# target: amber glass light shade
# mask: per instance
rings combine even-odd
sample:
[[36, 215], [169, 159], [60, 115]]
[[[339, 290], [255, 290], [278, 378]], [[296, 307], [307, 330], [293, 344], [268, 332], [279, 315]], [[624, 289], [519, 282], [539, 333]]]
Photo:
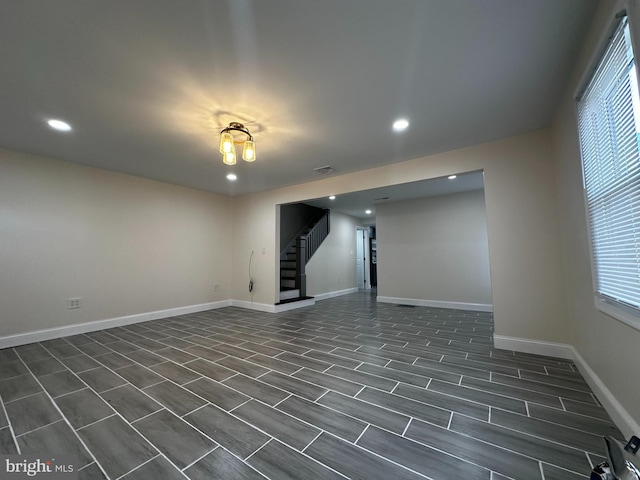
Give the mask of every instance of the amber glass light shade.
[[252, 162], [256, 160], [256, 156], [255, 145], [253, 141], [248, 140], [244, 142], [242, 157], [245, 161], [250, 162]]

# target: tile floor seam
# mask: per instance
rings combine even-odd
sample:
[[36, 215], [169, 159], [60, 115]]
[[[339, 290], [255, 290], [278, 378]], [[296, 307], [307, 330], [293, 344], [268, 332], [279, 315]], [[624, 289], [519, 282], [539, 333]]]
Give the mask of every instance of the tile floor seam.
[[93, 465], [98, 465], [94, 462], [92, 462], [82, 467], [77, 470], [79, 472], [84, 470]]
[[75, 428], [76, 431], [80, 431], [88, 427], [95, 425], [95, 424], [113, 417], [117, 415], [117, 413], [115, 412], [112, 414], [90, 423], [86, 425], [83, 425], [80, 427]]
[[60, 418], [48, 423], [40, 426], [36, 428], [21, 433], [17, 435], [16, 436], [16, 440], [17, 439], [24, 436], [25, 435], [35, 432], [52, 425], [60, 422], [64, 420]]
[[[190, 384], [203, 379], [204, 378], [208, 379], [208, 377], [202, 376], [201, 376], [197, 378], [189, 381], [182, 384], [180, 385], [183, 387]], [[155, 373], [157, 373], [156, 371]]]
[[[601, 437], [603, 435], [598, 434], [576, 427], [556, 422], [551, 421], [546, 419], [534, 416], [529, 417], [524, 415], [513, 412], [509, 412], [509, 413], [527, 418], [547, 423], [567, 429], [574, 430], [578, 431], [584, 434], [588, 434], [592, 436]], [[592, 418], [594, 417], [589, 417]]]
[[[88, 447], [81, 437], [80, 437], [62, 411], [52, 398], [49, 393], [45, 391], [45, 395], [49, 396], [49, 400], [72, 432], [73, 434], [85, 449], [89, 455], [98, 465], [98, 466], [107, 479], [109, 477], [106, 472], [102, 466], [97, 460], [94, 454]], [[39, 379], [34, 376], [31, 370], [23, 359], [19, 352], [16, 352], [20, 360], [27, 369], [38, 383], [43, 390], [45, 390]], [[42, 346], [47, 352], [51, 354], [51, 353], [46, 347]], [[71, 373], [79, 378], [78, 379], [82, 381], [75, 372]]]
[[[548, 385], [546, 386], [556, 387], [581, 393], [593, 395], [592, 392], [585, 390], [581, 390], [573, 388], [567, 386], [559, 387], [557, 385], [532, 379], [523, 378], [522, 380], [542, 385]], [[492, 382], [493, 383], [514, 387], [515, 386], [500, 382], [499, 380], [493, 379]], [[525, 390], [534, 391], [534, 385], [529, 388], [521, 387], [515, 387], [516, 388], [520, 388]], [[503, 375], [512, 378], [519, 378], [517, 377], [512, 377], [508, 375]]]
[[33, 393], [17, 398], [7, 401], [3, 402], [7, 405], [12, 404], [12, 403], [21, 401], [25, 399], [39, 395], [43, 393], [43, 391], [39, 391], [34, 393]]
[[[400, 436], [404, 437], [414, 418], [415, 417], [410, 417], [409, 420], [402, 433]], [[453, 412], [451, 412], [451, 417], [453, 416]], [[450, 419], [449, 424], [450, 426], [451, 421]], [[449, 429], [449, 426], [447, 426], [447, 429]]]
[[[160, 384], [166, 382], [172, 383], [173, 385], [189, 394], [193, 395], [197, 397], [201, 400], [205, 402], [205, 405], [210, 402], [205, 398], [185, 388], [181, 385], [167, 377], [158, 374], [149, 368], [142, 364], [132, 359], [131, 359], [135, 364], [160, 376], [160, 377], [164, 379], [160, 381], [142, 388], [137, 387], [129, 382], [127, 379], [118, 374], [118, 372], [105, 366], [106, 369], [117, 375], [124, 380], [127, 384], [131, 384], [135, 388], [143, 393], [148, 397], [154, 401], [158, 403], [162, 404], [144, 390]], [[171, 410], [163, 405], [169, 412]], [[147, 350], [144, 350], [150, 353], [154, 353]], [[184, 415], [187, 415], [194, 412], [190, 412]], [[195, 373], [200, 374], [199, 372], [193, 371]], [[181, 418], [178, 414], [178, 418]]]
[[[348, 477], [332, 467], [323, 463], [317, 459], [303, 452], [300, 452], [294, 449], [294, 451], [315, 463], [316, 463], [339, 475], [340, 476], [348, 479]], [[285, 443], [274, 438], [273, 441], [278, 442], [286, 446], [287, 446]], [[275, 480], [277, 479], [272, 479]]]
[[[302, 453], [304, 453], [307, 448], [325, 432], [326, 431], [322, 430], [304, 447], [304, 448], [299, 451]], [[342, 440], [344, 440], [343, 438]]]
[[[446, 455], [482, 468], [486, 470], [492, 470], [489, 468], [484, 466], [466, 459], [458, 456], [454, 454], [441, 449], [432, 445], [427, 444], [413, 438], [409, 437], [402, 437], [404, 439], [442, 453]], [[454, 430], [453, 432], [459, 435], [470, 438], [479, 442], [499, 448], [505, 450], [522, 457], [531, 459], [536, 461], [540, 461], [534, 457], [530, 457], [519, 452], [514, 451], [504, 447], [501, 445], [496, 445], [478, 438], [472, 437], [463, 433]], [[431, 424], [433, 427], [438, 428], [445, 430], [447, 430], [443, 428], [436, 425]], [[397, 433], [389, 432], [397, 436]]]
[[[533, 437], [537, 439], [569, 448], [588, 454], [591, 453], [596, 454], [598, 453], [578, 448], [572, 444], [563, 442], [550, 437], [543, 437], [538, 434], [522, 430], [509, 426], [492, 422], [491, 425]], [[587, 433], [595, 437], [602, 437], [589, 432], [580, 432]], [[570, 429], [572, 428], [564, 426], [566, 425], [555, 424], [555, 425]], [[524, 418], [529, 418], [518, 414], [513, 415], [518, 415]], [[545, 421], [540, 419], [539, 419], [534, 420]], [[603, 451], [601, 455], [605, 455]], [[551, 421], [546, 423], [552, 423]]]
[[[453, 375], [457, 375], [464, 376], [465, 374], [458, 373], [440, 369], [434, 366], [418, 365], [415, 366], [424, 368], [431, 369], [435, 371]], [[456, 365], [454, 364], [450, 364], [445, 362], [444, 365], [450, 365], [456, 367], [460, 367], [471, 370], [476, 370], [479, 372], [485, 371], [478, 368], [463, 366]], [[433, 378], [426, 375], [422, 375], [415, 373], [393, 368], [394, 367], [389, 367], [385, 366], [384, 368], [390, 368], [390, 369], [406, 373], [412, 373], [413, 375], [422, 376], [426, 378]], [[404, 362], [394, 360], [398, 363], [406, 364]], [[466, 376], [470, 376], [467, 373]], [[416, 361], [420, 359], [418, 358]]]
[[[240, 336], [244, 334], [251, 335], [256, 333], [256, 329], [254, 324], [252, 324], [254, 318], [260, 320], [265, 318], [269, 318], [268, 322], [264, 323], [265, 329], [263, 330], [258, 326], [258, 332], [262, 331], [264, 334], [268, 334], [270, 337], [263, 337], [258, 343], [258, 339], [252, 339], [251, 342], [258, 344], [265, 344], [275, 340], [290, 344], [293, 346], [297, 344], [308, 347], [308, 345], [302, 345], [306, 342], [313, 342], [309, 344], [317, 344], [317, 348], [312, 348], [305, 351], [302, 355], [306, 355], [312, 352], [316, 352], [319, 354], [323, 354], [328, 353], [337, 357], [345, 360], [345, 362], [350, 361], [355, 361], [349, 356], [343, 356], [336, 350], [344, 349], [346, 354], [353, 352], [363, 353], [362, 351], [366, 345], [367, 341], [366, 338], [359, 339], [363, 344], [358, 345], [348, 341], [341, 346], [334, 346], [323, 343], [326, 338], [324, 335], [314, 335], [314, 330], [320, 332], [323, 327], [329, 335], [333, 334], [332, 329], [338, 334], [332, 336], [332, 339], [336, 339], [343, 334], [338, 333], [342, 330], [346, 332], [346, 336], [353, 336], [351, 332], [356, 332], [359, 330], [365, 333], [360, 333], [363, 337], [375, 335], [376, 334], [368, 324], [371, 320], [376, 318], [375, 314], [370, 315], [366, 315], [362, 318], [354, 319], [347, 314], [343, 315], [341, 312], [346, 308], [350, 308], [348, 303], [345, 304], [341, 304], [343, 307], [333, 307], [337, 314], [332, 314], [331, 310], [326, 311], [326, 310], [321, 313], [305, 319], [300, 323], [296, 320], [286, 319], [283, 324], [282, 321], [278, 320], [278, 315], [262, 315], [256, 316], [252, 314], [240, 313], [242, 310], [234, 310], [230, 318], [223, 320], [226, 322], [233, 322], [233, 324], [228, 328], [222, 326], [222, 312], [213, 314], [193, 315], [187, 315], [175, 317], [170, 320], [161, 320], [155, 328], [151, 328], [151, 325], [155, 325], [152, 321], [144, 322], [145, 327], [138, 326], [137, 328], [129, 329], [120, 329], [124, 337], [125, 337], [125, 332], [132, 332], [132, 335], [137, 335], [144, 346], [144, 338], [166, 346], [162, 348], [171, 348], [196, 357], [189, 361], [198, 359], [209, 362], [209, 360], [204, 359], [197, 354], [190, 353], [188, 350], [184, 350], [186, 343], [184, 343], [179, 347], [175, 347], [172, 343], [180, 345], [179, 339], [191, 337], [185, 333], [191, 332], [194, 340], [196, 335], [199, 336], [204, 336], [208, 338], [212, 338], [216, 335], [221, 334], [216, 331], [218, 329], [227, 331], [223, 335], [227, 335], [230, 337], [234, 335]], [[526, 387], [504, 384], [499, 381], [497, 381], [491, 370], [491, 365], [487, 365], [483, 370], [482, 366], [476, 365], [472, 365], [470, 368], [480, 371], [489, 371], [489, 383], [494, 383], [497, 385], [502, 385], [507, 391], [508, 395], [498, 394], [491, 391], [483, 390], [481, 387], [482, 383], [478, 386], [460, 385], [460, 388], [470, 389], [468, 391], [476, 391], [482, 393], [487, 393], [491, 396], [495, 396], [497, 399], [501, 398], [510, 399], [516, 402], [525, 403], [525, 408], [530, 415], [529, 407], [529, 403], [534, 404], [538, 404], [536, 401], [522, 400], [522, 398], [511, 397], [509, 394], [520, 394], [520, 397], [526, 396], [527, 392], [532, 391], [536, 383], [547, 385], [550, 387], [557, 387], [575, 391], [582, 392], [582, 390], [577, 390], [566, 384], [563, 383], [563, 376], [548, 375], [555, 378], [552, 383], [547, 383], [547, 381], [538, 381], [543, 379], [541, 378], [523, 379], [525, 380], [533, 382]], [[464, 352], [463, 342], [459, 341], [460, 340], [455, 341], [452, 339], [440, 341], [437, 343], [438, 348], [445, 348], [445, 343], [453, 348], [452, 352], [456, 352], [455, 357], [459, 358], [460, 353], [464, 356], [464, 360], [469, 360], [470, 354], [473, 353], [484, 355], [493, 358], [500, 359], [500, 361], [507, 361], [507, 356], [514, 360], [520, 362], [529, 360], [529, 357], [522, 355], [516, 355], [515, 351], [510, 353], [510, 355], [503, 352], [498, 355], [494, 355], [494, 349], [483, 339], [490, 338], [490, 336], [480, 335], [468, 337], [466, 344], [468, 344], [470, 349], [473, 348], [472, 352]], [[432, 344], [432, 340], [422, 341], [417, 345], [413, 340], [413, 335], [416, 335], [415, 330], [412, 331], [404, 326], [419, 325], [429, 325], [432, 321], [434, 326], [438, 323], [434, 320], [430, 320], [431, 316], [424, 317], [419, 321], [410, 321], [411, 315], [403, 317], [403, 321], [394, 323], [386, 320], [386, 318], [383, 314], [379, 314], [382, 320], [377, 322], [379, 327], [381, 325], [384, 331], [378, 331], [377, 336], [388, 335], [402, 339], [403, 347], [398, 348], [420, 348], [421, 345], [427, 346]], [[566, 420], [562, 424], [545, 420], [541, 418], [536, 418], [537, 421], [542, 421], [552, 425], [556, 425], [565, 429], [572, 429], [584, 432], [589, 435], [595, 435], [589, 431], [582, 430], [582, 425], [589, 425], [582, 423], [573, 423], [572, 418], [581, 418], [598, 420], [604, 422], [603, 425], [611, 422], [605, 418], [592, 417], [591, 415], [584, 415], [583, 413], [571, 412], [567, 412], [566, 404], [562, 397], [554, 394], [544, 394], [548, 396], [549, 400], [555, 399], [559, 402], [560, 407], [553, 405], [546, 405], [543, 403], [539, 404], [545, 408], [552, 409], [553, 412], [562, 412], [571, 415], [563, 418], [558, 417], [558, 419]], [[450, 320], [440, 320], [442, 326], [448, 323], [453, 326], [454, 333], [462, 335], [468, 332], [478, 332], [480, 327], [466, 328], [464, 329], [456, 325], [462, 325], [466, 318], [472, 318], [471, 323], [468, 323], [469, 327], [473, 324], [479, 325], [482, 322], [484, 332], [484, 325], [491, 325], [491, 320], [489, 315], [480, 317], [471, 315], [464, 313], [456, 318], [457, 312], [449, 314]], [[478, 402], [462, 397], [455, 395], [451, 395], [443, 393], [430, 389], [434, 379], [418, 374], [423, 378], [427, 378], [427, 385], [423, 389], [443, 397], [444, 398], [456, 398], [464, 402], [472, 404], [476, 404], [487, 409], [489, 413], [489, 417], [486, 423], [494, 425], [491, 421], [493, 420], [492, 415], [494, 407], [501, 411], [511, 412], [509, 410], [492, 406], [490, 400], [482, 402]], [[547, 375], [549, 374], [549, 367], [552, 365], [563, 365], [562, 370], [568, 368], [568, 371], [575, 371], [575, 367], [571, 363], [561, 362], [556, 363], [558, 359], [539, 359], [535, 357], [537, 362], [531, 363], [531, 372], [539, 372], [542, 368]], [[533, 437], [540, 438], [545, 441], [560, 445], [564, 445], [572, 449], [583, 452], [586, 456], [589, 462], [591, 462], [591, 455], [602, 455], [602, 453], [593, 452], [591, 454], [581, 449], [577, 449], [571, 445], [566, 445], [560, 441], [553, 441], [550, 437], [533, 435], [527, 431], [527, 428], [519, 426], [509, 430], [520, 432]], [[322, 395], [313, 402], [340, 415], [344, 415], [347, 418], [352, 418], [358, 422], [362, 422], [362, 420], [349, 414], [346, 414], [337, 408], [332, 408], [317, 402], [326, 395], [331, 392], [340, 395], [344, 395], [331, 388], [324, 387], [313, 382], [306, 382], [321, 388], [323, 391]], [[375, 387], [367, 387], [374, 390], [382, 392], [412, 401], [423, 405], [441, 409], [438, 405], [434, 405], [428, 401], [422, 402], [409, 397], [405, 397], [396, 393], [397, 389], [400, 385], [406, 385], [413, 389], [412, 385], [402, 382], [396, 380], [391, 393]], [[176, 330], [177, 337], [171, 337], [172, 339], [167, 343], [161, 342], [162, 338], [157, 338], [157, 335], [151, 335], [152, 332], [165, 330], [168, 328], [175, 328]], [[279, 391], [282, 391], [288, 395], [271, 407], [276, 408], [280, 411], [278, 407], [283, 402], [291, 397], [300, 398], [304, 398], [287, 390], [283, 390], [268, 383], [261, 380], [255, 380], [258, 382], [263, 383], [271, 388], [275, 388]], [[97, 336], [93, 339], [89, 334], [85, 337], [78, 337], [76, 342], [72, 343], [63, 338], [66, 344], [72, 345], [75, 347], [86, 340], [92, 340], [89, 342], [83, 343], [87, 345], [95, 341], [100, 344], [105, 345], [102, 341], [97, 341]], [[161, 354], [157, 354], [155, 350], [151, 351], [146, 347], [153, 347], [154, 344], [148, 343], [143, 347], [139, 345], [134, 345], [137, 347], [136, 351], [144, 351], [158, 356], [163, 359], [170, 361], [182, 366], [180, 363], [165, 357]], [[345, 368], [340, 364], [338, 364], [327, 362], [330, 366], [324, 369], [321, 373], [339, 379], [349, 381], [353, 381], [327, 372], [330, 368], [339, 366], [348, 370], [355, 371], [352, 367]], [[574, 400], [580, 404], [601, 407], [600, 403], [591, 391], [589, 398], [595, 403], [590, 403], [587, 399], [581, 400]], [[261, 352], [254, 352], [250, 346], [246, 348], [240, 345], [234, 340], [229, 339], [232, 343], [226, 343], [226, 339], [222, 341], [226, 345], [238, 346], [252, 353], [249, 357], [253, 357]], [[451, 420], [454, 414], [464, 417], [477, 418], [446, 409], [442, 409], [449, 412], [449, 428], [451, 425]], [[188, 391], [188, 390], [183, 387], [188, 383], [192, 383], [194, 380], [181, 385], [162, 375], [161, 377], [177, 386], [177, 388]], [[364, 402], [370, 404], [374, 407], [394, 412], [396, 411], [372, 402]], [[290, 337], [296, 330], [305, 337], [301, 337], [299, 342], [295, 342], [298, 339]], [[336, 322], [331, 322], [324, 328], [323, 319], [332, 317], [336, 319]], [[208, 332], [212, 332], [207, 336], [197, 330], [200, 328], [212, 328]], [[99, 355], [87, 355], [85, 353], [75, 356], [85, 355], [93, 360], [100, 361]], [[444, 334], [445, 335], [453, 329], [450, 328], [446, 329], [438, 328], [435, 330]], [[356, 441], [360, 440], [361, 435], [366, 432], [371, 424], [364, 422], [366, 424], [358, 439]], [[412, 423], [414, 417], [410, 416], [405, 428], [405, 432]], [[447, 313], [446, 310], [437, 310], [430, 309], [429, 311], [434, 311], [434, 314]], [[369, 364], [369, 361], [364, 361], [360, 360], [356, 368], [363, 366], [365, 364]], [[234, 374], [226, 379], [234, 378], [239, 375], [233, 368], [230, 373]], [[291, 417], [303, 423], [309, 423], [304, 420], [299, 418], [294, 415], [288, 415]], [[125, 338], [115, 337], [118, 339], [116, 340], [111, 340], [111, 343], [121, 341], [128, 342]], [[514, 370], [518, 373], [518, 378], [522, 378], [522, 372], [520, 371], [522, 367], [519, 367]], [[333, 437], [340, 438], [336, 435], [329, 432], [324, 431], [320, 428], [321, 431], [320, 436], [323, 432]], [[382, 375], [370, 374], [369, 375], [387, 380], [390, 379]], [[355, 395], [356, 397], [362, 393], [367, 386], [365, 384]], [[304, 367], [302, 367], [288, 375], [294, 379], [293, 375], [301, 371]], [[37, 349], [32, 349], [29, 354], [32, 356], [38, 354]], [[390, 432], [384, 428], [376, 427], [388, 432], [396, 437], [399, 435], [395, 432]], [[268, 441], [263, 446], [263, 447], [272, 441], [273, 437], [267, 434]], [[289, 338], [290, 339], [282, 338], [278, 339], [278, 331], [285, 337], [289, 336]], [[304, 447], [305, 451], [318, 437], [317, 437]], [[445, 361], [445, 355], [441, 353], [440, 358], [441, 363]], [[196, 372], [187, 367], [184, 368], [198, 375], [203, 375], [198, 372]], [[274, 356], [266, 355], [272, 358], [281, 355], [286, 352], [281, 352]], [[106, 370], [118, 374], [113, 370], [105, 365]], [[444, 451], [443, 454], [458, 458], [456, 456]], [[121, 353], [114, 350], [107, 345], [107, 348], [112, 352]], [[243, 359], [246, 361], [253, 364], [255, 360], [247, 359]], [[386, 331], [391, 326], [397, 329], [397, 331], [390, 330]], [[275, 328], [280, 323], [286, 328]], [[457, 383], [461, 384], [465, 377], [460, 376], [460, 381]], [[413, 360], [413, 364], [415, 364], [420, 357], [416, 356], [415, 360]], [[83, 370], [82, 372], [93, 370], [100, 367], [95, 367], [91, 369]], [[385, 365], [386, 366], [390, 365], [393, 360], [389, 360]], [[539, 461], [539, 465], [546, 464], [548, 463], [546, 462]], [[374, 360], [381, 357], [375, 356], [369, 360]], [[510, 412], [522, 417], [527, 418], [518, 413]], [[308, 424], [317, 429], [320, 427], [318, 427], [310, 423]], [[427, 333], [420, 330], [418, 330], [418, 334]], [[134, 386], [131, 387], [142, 392], [142, 390]], [[258, 363], [254, 364], [263, 368], [265, 367]], [[71, 372], [76, 377], [79, 372]], [[105, 335], [111, 335], [111, 332], [104, 332]], [[383, 456], [381, 457], [390, 462], [391, 460]], [[434, 448], [427, 445], [424, 445], [425, 448]], [[375, 361], [377, 362], [372, 364], [378, 366], [379, 361]], [[142, 393], [148, 397], [152, 398], [145, 392]], [[490, 475], [495, 478], [495, 475], [491, 471]], [[126, 335], [127, 338], [134, 338], [127, 334]], [[510, 393], [508, 390], [509, 388], [514, 388]], [[17, 447], [17, 442], [14, 436], [14, 441]], [[251, 468], [253, 468], [245, 462], [244, 464]], [[398, 412], [401, 415], [406, 416], [408, 415]], [[471, 438], [476, 438], [471, 435], [467, 435]], [[95, 351], [97, 349], [94, 348], [89, 350]], [[213, 364], [222, 359], [217, 359]], [[269, 369], [265, 374], [273, 370]], [[490, 470], [485, 467], [481, 467], [486, 470]], [[20, 360], [25, 363], [21, 356]], [[142, 365], [136, 361], [135, 364]], [[317, 372], [314, 368], [310, 370]], [[399, 372], [403, 372], [403, 370], [396, 370]], [[194, 396], [201, 398], [198, 394]], [[355, 398], [352, 396], [346, 396], [350, 398]], [[242, 405], [239, 405], [233, 409], [240, 407]], [[229, 358], [228, 355], [222, 358]], [[544, 400], [545, 396], [539, 399]], [[55, 354], [53, 358], [58, 358]], [[399, 361], [402, 363], [409, 363], [407, 362]], [[323, 463], [315, 461], [321, 465]], [[64, 366], [70, 371], [69, 367]], [[383, 308], [378, 307], [380, 311]], [[304, 338], [308, 335], [309, 335], [309, 338]], [[196, 346], [196, 343], [190, 346]], [[533, 355], [530, 359], [533, 361]], [[499, 376], [497, 380], [502, 379]], [[216, 382], [224, 385], [222, 382]], [[363, 401], [362, 399], [358, 399], [358, 401]], [[505, 448], [498, 445], [497, 446], [501, 448]], [[298, 328], [290, 328], [294, 326]], [[350, 347], [346, 345], [350, 343]], [[380, 371], [377, 373], [385, 373]], [[408, 374], [412, 372], [404, 372]], [[125, 385], [129, 385], [128, 381]], [[443, 382], [447, 384], [451, 382]], [[250, 394], [249, 398], [253, 398]], [[439, 426], [435, 428], [443, 428]], [[421, 442], [413, 442], [419, 444]], [[93, 456], [92, 452], [88, 452]], [[238, 391], [232, 388], [231, 390]], [[63, 416], [66, 422], [66, 417]], [[562, 468], [565, 470], [570, 471], [570, 470]], [[277, 347], [270, 347], [278, 349]], [[379, 349], [380, 347], [373, 347]], [[303, 347], [299, 350], [302, 351]], [[29, 370], [32, 375], [34, 374]], [[566, 364], [568, 367], [564, 367]], [[483, 422], [485, 420], [479, 420]], [[365, 451], [367, 449], [361, 449]], [[177, 416], [172, 412], [173, 415]], [[344, 439], [339, 440], [344, 441]]]
[[128, 423], [132, 426], [136, 423], [149, 417], [155, 414], [164, 410], [168, 410], [168, 409], [160, 404], [159, 405], [163, 407], [162, 408], [154, 411], [134, 420], [128, 421]]
[[188, 469], [209, 455], [216, 450], [222, 447], [221, 446], [220, 444], [215, 444], [217, 445], [203, 455], [190, 463], [180, 470], [186, 476], [187, 476], [185, 472]]
[[[453, 385], [458, 386], [469, 389], [475, 391], [497, 396], [517, 401], [524, 403], [526, 401], [519, 398], [493, 392], [481, 389], [474, 386], [458, 384], [450, 384]], [[447, 395], [458, 399], [480, 404], [490, 406], [504, 410], [505, 409], [477, 401], [454, 395], [448, 393], [440, 392], [436, 390], [430, 390], [428, 391], [439, 393], [443, 395]], [[544, 404], [536, 402], [530, 402], [537, 405], [548, 406]], [[559, 398], [552, 395], [548, 396], [555, 398]], [[449, 383], [448, 381], [443, 383]]]
[[78, 389], [55, 396], [51, 395], [54, 400], [63, 398], [63, 397], [77, 393], [88, 388], [87, 384], [83, 387]]
[[540, 471], [541, 477], [542, 480], [545, 480], [545, 477], [542, 462], [539, 461], [538, 463]]
[[276, 408], [282, 403], [290, 398], [294, 396], [292, 393], [288, 395], [288, 396], [274, 404], [274, 405], [271, 407]]
[[[161, 450], [141, 432], [119, 412], [108, 403], [95, 389], [88, 385], [88, 387], [102, 402], [110, 407], [116, 414], [103, 418], [96, 422], [94, 424], [112, 417], [116, 415], [124, 422], [136, 432], [142, 438], [157, 451], [158, 451], [159, 455], [167, 461], [172, 465], [179, 471], [180, 471], [179, 467], [165, 455]], [[51, 400], [55, 406], [77, 436], [90, 454], [94, 460], [99, 466], [107, 478], [110, 478], [95, 457], [88, 447], [77, 433], [66, 417], [52, 399]], [[126, 383], [120, 386], [131, 384], [113, 370], [105, 366], [104, 368], [123, 379]], [[190, 426], [210, 440], [217, 444], [217, 442], [202, 432], [192, 425]], [[132, 385], [132, 386], [154, 401], [157, 401], [142, 390]], [[181, 418], [169, 409], [163, 405], [164, 409], [181, 420]], [[72, 373], [81, 380], [83, 379], [73, 372]]]
[[593, 469], [595, 466], [590, 457], [590, 456], [587, 452], [583, 452], [585, 455], [589, 464], [591, 469]]
[[149, 459], [120, 476], [115, 478], [114, 480], [119, 480], [133, 472], [139, 469], [145, 465], [151, 462], [157, 458], [161, 456], [158, 454], [153, 457]]
[[[388, 462], [398, 466], [415, 474], [422, 478], [426, 478], [428, 480], [433, 480], [425, 474], [418, 472], [418, 471], [403, 465], [397, 462], [378, 453], [368, 449], [356, 444], [356, 446], [360, 448], [364, 451], [372, 455], [382, 459]], [[472, 463], [457, 457], [453, 457], [466, 463]], [[413, 441], [412, 439], [405, 437], [399, 437], [409, 441]], [[443, 451], [440, 452], [448, 456], [454, 456]], [[477, 466], [486, 470], [490, 470], [485, 467], [478, 465]], [[422, 445], [431, 448], [425, 445]]]
[[229, 410], [227, 410], [227, 413], [230, 413], [248, 403], [255, 399], [252, 398], [250, 396], [247, 400]]
[[25, 373], [21, 373], [21, 374], [10, 376], [11, 377], [2, 378], [0, 381], [4, 381], [14, 379], [21, 376], [25, 375]]
[[270, 437], [265, 443], [260, 446], [245, 458], [241, 458], [242, 461], [248, 464], [248, 460], [259, 451], [263, 448], [267, 446], [266, 445], [275, 440], [275, 438], [274, 437]]

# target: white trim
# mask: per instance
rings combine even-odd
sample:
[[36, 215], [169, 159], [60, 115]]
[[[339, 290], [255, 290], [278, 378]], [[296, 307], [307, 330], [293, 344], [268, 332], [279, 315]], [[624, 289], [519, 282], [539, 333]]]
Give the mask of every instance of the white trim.
[[516, 351], [520, 352], [568, 359], [574, 359], [574, 350], [572, 346], [568, 344], [511, 337], [498, 335], [494, 335], [494, 347], [500, 349]]
[[591, 368], [585, 360], [573, 346], [566, 344], [494, 335], [494, 346], [497, 348], [541, 355], [551, 356], [573, 360], [587, 383], [612, 419], [623, 434], [627, 438], [640, 432], [640, 425], [619, 402], [605, 384]]
[[348, 294], [359, 292], [357, 287], [352, 288], [346, 289], [330, 292], [319, 294], [312, 294], [316, 301], [319, 301]]
[[251, 301], [235, 300], [230, 300], [230, 306], [270, 313], [275, 313], [275, 305], [270, 304], [256, 303]]
[[405, 305], [421, 306], [443, 308], [489, 312], [493, 312], [493, 304], [483, 304], [460, 302], [452, 302], [431, 300], [419, 299], [415, 299], [396, 297], [377, 296], [377, 302], [386, 303], [391, 303]]
[[637, 330], [640, 330], [640, 317], [629, 312], [620, 307], [601, 298], [596, 294], [594, 296], [595, 308], [607, 315]]
[[271, 313], [277, 313], [313, 305], [316, 303], [314, 298], [302, 301], [288, 303], [281, 305], [272, 305], [236, 300], [226, 300], [136, 314], [57, 327], [27, 332], [0, 337], [0, 349], [23, 345], [57, 338], [85, 333], [143, 322], [215, 309], [232, 306]]
[[580, 372], [614, 422], [622, 432], [625, 438], [629, 438], [633, 435], [638, 435], [640, 432], [640, 426], [615, 397], [603, 382], [591, 368], [575, 348], [571, 347], [574, 354], [574, 360]]
[[231, 306], [264, 312], [269, 313], [279, 313], [304, 307], [315, 305], [315, 301], [314, 297], [309, 299], [286, 303], [279, 305], [274, 305], [250, 302], [251, 301], [231, 300]]
[[315, 305], [315, 298], [310, 298], [308, 299], [286, 303], [278, 305], [274, 305], [275, 308], [274, 313], [279, 313], [300, 308], [311, 306]]
[[230, 306], [232, 302], [229, 300], [213, 302], [142, 313], [63, 326], [0, 337], [0, 348], [4, 348], [27, 344], [56, 338], [101, 330], [121, 326], [198, 312]]

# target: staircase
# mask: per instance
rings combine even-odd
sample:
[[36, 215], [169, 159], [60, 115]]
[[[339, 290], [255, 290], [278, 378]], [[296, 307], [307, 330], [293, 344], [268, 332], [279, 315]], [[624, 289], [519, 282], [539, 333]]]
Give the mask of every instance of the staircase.
[[296, 286], [295, 278], [296, 276], [296, 255], [297, 247], [295, 244], [290, 246], [281, 253], [280, 268], [280, 301], [294, 299], [300, 297], [300, 290]]
[[306, 298], [306, 277], [305, 270], [306, 264], [330, 232], [329, 210], [324, 210], [321, 215], [308, 223], [291, 241], [280, 254], [280, 302], [288, 302]]

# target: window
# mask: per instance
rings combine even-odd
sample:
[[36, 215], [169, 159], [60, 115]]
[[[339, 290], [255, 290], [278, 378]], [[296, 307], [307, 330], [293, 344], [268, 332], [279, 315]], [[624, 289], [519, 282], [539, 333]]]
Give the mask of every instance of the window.
[[579, 135], [582, 155], [584, 184], [590, 227], [597, 303], [609, 314], [613, 306], [623, 317], [633, 316], [632, 324], [640, 327], [640, 97], [627, 17], [623, 16], [583, 94], [577, 102]]

